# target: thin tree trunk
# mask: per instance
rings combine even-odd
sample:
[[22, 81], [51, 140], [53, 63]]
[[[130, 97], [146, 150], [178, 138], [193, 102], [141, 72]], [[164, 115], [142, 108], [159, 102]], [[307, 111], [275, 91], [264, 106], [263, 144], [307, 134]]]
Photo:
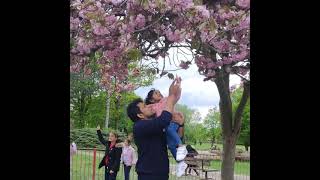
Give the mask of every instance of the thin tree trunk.
[[116, 112], [115, 125], [115, 129], [118, 130], [118, 121], [120, 121], [120, 104], [121, 96], [117, 96], [119, 97], [116, 97], [116, 102], [115, 103], [116, 107], [116, 111], [117, 113]]
[[108, 92], [107, 90], [106, 95], [107, 93], [106, 98], [106, 115], [105, 124], [105, 128], [108, 128], [109, 124], [109, 119], [110, 105], [110, 100], [111, 96]]
[[79, 116], [79, 124], [80, 128], [84, 128], [85, 124], [84, 119], [84, 114], [85, 106], [84, 108], [85, 104], [84, 104], [85, 102], [84, 93], [81, 93], [80, 100]]

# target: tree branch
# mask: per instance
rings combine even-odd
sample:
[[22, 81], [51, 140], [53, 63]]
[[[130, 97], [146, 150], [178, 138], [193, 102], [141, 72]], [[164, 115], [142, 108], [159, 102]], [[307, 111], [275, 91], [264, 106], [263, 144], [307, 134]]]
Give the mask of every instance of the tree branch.
[[133, 31], [135, 32], [133, 33], [137, 33], [145, 30], [159, 22], [165, 15], [164, 13], [162, 16], [151, 24], [150, 24], [147, 26], [141, 29]]
[[251, 81], [247, 79], [241, 75], [237, 73], [234, 73], [234, 74], [239, 76], [240, 78], [246, 82], [250, 82]]
[[191, 46], [185, 45], [178, 45], [180, 46], [176, 45], [173, 45], [169, 47], [178, 47], [176, 48], [183, 47], [187, 47], [191, 48]]
[[242, 116], [245, 106], [250, 95], [250, 82], [244, 82], [244, 88], [241, 100], [236, 111], [234, 118], [234, 126], [232, 134], [233, 132], [233, 137], [237, 137], [240, 133], [241, 126], [242, 122]]
[[[188, 59], [185, 55], [183, 51], [181, 50], [183, 53], [180, 53], [179, 51], [180, 49], [178, 47], [177, 52], [178, 56], [179, 54], [183, 55], [185, 59]], [[187, 53], [187, 55], [188, 55], [188, 54]], [[191, 53], [191, 55], [192, 55], [192, 54]]]

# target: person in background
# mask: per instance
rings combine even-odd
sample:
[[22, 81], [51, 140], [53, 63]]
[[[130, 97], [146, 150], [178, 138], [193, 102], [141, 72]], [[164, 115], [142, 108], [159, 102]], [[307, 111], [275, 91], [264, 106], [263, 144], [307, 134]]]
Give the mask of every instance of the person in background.
[[118, 139], [118, 134], [114, 132], [110, 132], [109, 134], [108, 141], [105, 140], [102, 135], [101, 130], [99, 125], [97, 128], [97, 133], [99, 140], [102, 144], [106, 146], [105, 155], [99, 165], [99, 169], [104, 166], [105, 166], [105, 180], [116, 180], [116, 177], [119, 170], [120, 165], [120, 161], [122, 150], [121, 146]]
[[135, 150], [134, 149], [131, 145], [131, 140], [127, 139], [126, 139], [124, 143], [124, 145], [122, 151], [121, 160], [124, 166], [124, 170], [125, 180], [129, 180], [130, 171], [132, 166], [135, 162], [135, 153], [134, 155]]

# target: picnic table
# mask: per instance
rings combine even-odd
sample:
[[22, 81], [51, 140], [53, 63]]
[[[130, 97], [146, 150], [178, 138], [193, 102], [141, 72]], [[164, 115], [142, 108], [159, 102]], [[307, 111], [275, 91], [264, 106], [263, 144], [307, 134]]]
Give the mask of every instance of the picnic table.
[[[214, 172], [219, 171], [218, 169], [214, 169], [210, 168], [210, 162], [211, 162], [216, 159], [214, 159], [214, 155], [200, 155], [199, 153], [199, 155], [192, 157], [186, 157], [185, 160], [186, 164], [188, 164], [188, 167], [186, 170], [185, 172], [187, 175], [187, 170], [188, 168], [190, 169], [199, 170], [205, 173], [205, 179], [211, 179], [213, 178], [208, 178], [208, 172]], [[197, 174], [198, 176], [198, 173]]]

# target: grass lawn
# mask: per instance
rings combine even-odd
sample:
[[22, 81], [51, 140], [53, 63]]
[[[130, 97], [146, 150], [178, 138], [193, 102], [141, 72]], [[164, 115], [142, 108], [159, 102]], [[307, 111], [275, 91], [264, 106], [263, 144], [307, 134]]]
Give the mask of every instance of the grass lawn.
[[[71, 173], [71, 179], [74, 180], [90, 180], [92, 179], [93, 169], [93, 151], [86, 151], [80, 150], [72, 159], [72, 166], [70, 171]], [[99, 164], [102, 158], [103, 158], [104, 152], [97, 151], [96, 170], [95, 180], [104, 180], [104, 171], [105, 171], [104, 167], [100, 169], [98, 169]], [[120, 168], [117, 175], [117, 180], [123, 180], [124, 178], [124, 174], [123, 165], [121, 164]], [[130, 172], [130, 180], [137, 180], [137, 175], [135, 171], [135, 167], [133, 165]], [[170, 180], [179, 179], [174, 176], [175, 175], [170, 174], [169, 178]], [[170, 161], [175, 162], [174, 159], [170, 158]]]
[[[235, 164], [235, 174], [240, 175], [245, 175], [249, 176], [250, 174], [250, 162], [242, 162], [236, 161]], [[221, 170], [221, 161], [219, 160], [215, 160], [211, 162], [211, 166], [210, 166], [211, 168]]]

